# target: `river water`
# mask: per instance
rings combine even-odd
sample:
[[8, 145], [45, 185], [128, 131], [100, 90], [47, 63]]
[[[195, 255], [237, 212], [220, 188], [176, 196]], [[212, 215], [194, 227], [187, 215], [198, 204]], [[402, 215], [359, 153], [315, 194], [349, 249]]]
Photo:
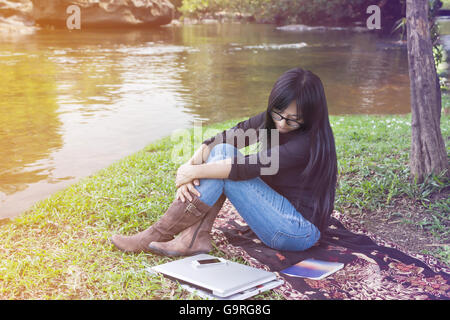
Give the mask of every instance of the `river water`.
[[410, 112], [406, 47], [395, 44], [395, 39], [380, 38], [375, 33], [350, 30], [316, 29], [300, 32], [281, 30], [272, 25], [246, 24], [208, 24], [157, 28], [153, 30], [100, 30], [96, 31], [42, 30], [34, 34], [2, 38], [0, 44], [0, 217], [12, 217], [24, 211], [34, 203], [125, 156], [132, 154], [158, 138], [169, 135], [174, 129], [192, 126], [193, 120], [202, 120], [208, 123], [252, 115], [265, 109], [271, 88], [278, 77], [289, 69], [299, 66], [318, 74], [324, 84], [330, 114], [402, 114]]

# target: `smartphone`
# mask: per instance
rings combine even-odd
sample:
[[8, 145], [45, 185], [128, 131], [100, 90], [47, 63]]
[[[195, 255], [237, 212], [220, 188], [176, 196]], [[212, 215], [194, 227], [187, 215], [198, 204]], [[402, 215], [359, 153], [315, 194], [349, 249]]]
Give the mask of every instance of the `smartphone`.
[[211, 259], [204, 259], [194, 260], [192, 263], [194, 267], [199, 268], [214, 266], [226, 264], [226, 261], [223, 260], [218, 258], [213, 258]]

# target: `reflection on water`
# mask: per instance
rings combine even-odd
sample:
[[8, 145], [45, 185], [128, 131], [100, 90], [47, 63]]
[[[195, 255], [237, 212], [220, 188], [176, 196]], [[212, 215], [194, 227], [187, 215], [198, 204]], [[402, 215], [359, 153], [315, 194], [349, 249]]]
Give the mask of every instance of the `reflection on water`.
[[0, 167], [1, 177], [0, 192], [9, 195], [25, 189], [27, 184], [37, 182], [48, 176], [48, 169], [43, 160], [48, 158], [53, 151], [62, 147], [62, 137], [59, 131], [62, 124], [57, 114], [58, 106], [56, 99], [56, 84], [54, 78], [55, 72], [54, 65], [35, 56], [14, 55], [2, 57], [2, 84], [0, 88], [0, 137], [1, 141], [0, 156]]
[[325, 85], [330, 114], [363, 113], [407, 113], [410, 109], [406, 48], [395, 45], [392, 40], [377, 38], [375, 34], [344, 31], [313, 32], [287, 32], [268, 25], [198, 25], [135, 31], [39, 31], [36, 35], [23, 36], [19, 39], [3, 39], [0, 43], [0, 64], [2, 79], [0, 92], [0, 216], [13, 216], [23, 211], [35, 201], [140, 149], [152, 141], [169, 134], [176, 128], [189, 126], [193, 120], [199, 119], [211, 122], [252, 115], [264, 109], [273, 84], [284, 71], [299, 66], [309, 69], [320, 76]]

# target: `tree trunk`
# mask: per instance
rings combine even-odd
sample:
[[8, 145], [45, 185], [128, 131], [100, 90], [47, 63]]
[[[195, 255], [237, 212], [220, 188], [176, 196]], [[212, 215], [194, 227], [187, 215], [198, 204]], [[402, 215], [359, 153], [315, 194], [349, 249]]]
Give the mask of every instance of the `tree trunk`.
[[423, 182], [425, 176], [433, 172], [438, 174], [448, 167], [448, 163], [446, 151], [440, 128], [441, 108], [441, 92], [433, 56], [428, 19], [428, 0], [407, 0], [406, 5], [407, 46], [408, 54], [409, 74], [411, 90], [411, 102], [412, 122], [411, 126], [412, 136], [409, 165], [412, 179], [416, 177], [419, 183]]

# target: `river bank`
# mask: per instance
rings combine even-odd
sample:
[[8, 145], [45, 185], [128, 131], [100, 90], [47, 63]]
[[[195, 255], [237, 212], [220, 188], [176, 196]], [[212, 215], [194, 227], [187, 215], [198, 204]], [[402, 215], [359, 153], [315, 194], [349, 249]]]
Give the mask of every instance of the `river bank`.
[[[144, 271], [145, 267], [170, 260], [150, 254], [125, 254], [116, 250], [107, 240], [114, 233], [132, 234], [153, 224], [172, 202], [175, 192], [174, 180], [177, 164], [171, 161], [174, 148], [180, 147], [167, 136], [149, 145], [142, 150], [121, 160], [38, 203], [31, 209], [13, 220], [3, 220], [0, 226], [0, 299], [191, 299], [195, 298], [175, 284], [160, 277], [151, 277]], [[448, 265], [450, 256], [449, 239], [449, 183], [436, 177], [419, 186], [406, 182], [409, 170], [407, 164], [410, 145], [410, 114], [404, 115], [364, 115], [330, 116], [337, 149], [339, 175], [335, 209], [358, 220], [370, 231], [396, 243], [407, 252], [430, 255]], [[240, 118], [202, 128], [210, 134], [233, 126]], [[442, 135], [448, 145], [450, 132], [450, 116], [443, 112], [441, 122]], [[256, 296], [257, 299], [283, 299], [275, 293], [271, 292]], [[239, 258], [226, 256], [215, 248], [211, 254], [246, 263]], [[443, 107], [450, 108], [450, 98], [443, 96]]]

